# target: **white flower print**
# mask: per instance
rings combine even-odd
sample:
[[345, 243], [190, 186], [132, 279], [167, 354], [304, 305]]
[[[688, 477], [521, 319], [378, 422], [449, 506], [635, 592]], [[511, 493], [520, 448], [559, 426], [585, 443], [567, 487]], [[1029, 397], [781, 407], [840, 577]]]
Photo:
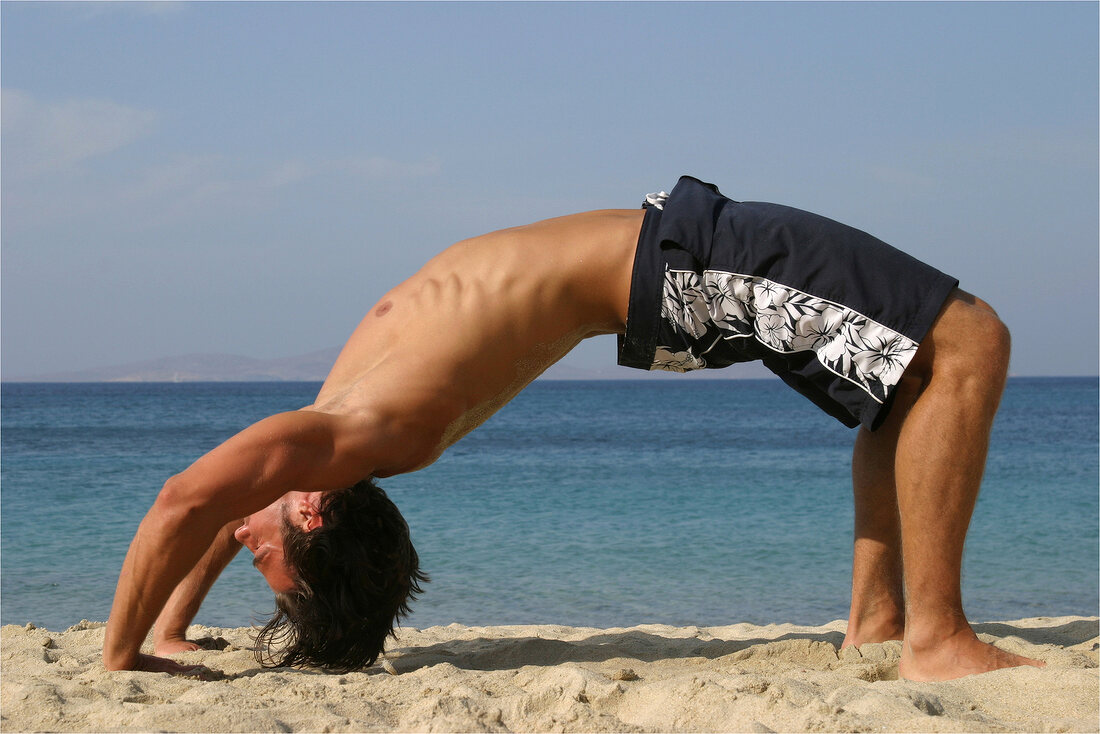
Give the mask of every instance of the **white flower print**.
[[756, 330], [762, 342], [779, 351], [790, 351], [788, 343], [792, 338], [791, 324], [784, 316], [783, 312], [775, 311], [766, 311], [758, 314], [756, 320]]
[[669, 319], [671, 323], [696, 338], [706, 333], [706, 324], [710, 319], [707, 303], [701, 287], [701, 282], [698, 275], [689, 271], [675, 271], [671, 270], [666, 272], [662, 316]]
[[851, 357], [862, 373], [875, 376], [879, 381], [889, 385], [896, 384], [916, 349], [916, 344], [907, 338], [880, 325], [869, 322], [859, 331], [863, 348]]
[[673, 324], [679, 326], [683, 330], [683, 310], [682, 291], [672, 274], [666, 271], [665, 278], [661, 313], [661, 317], [667, 319]]
[[706, 368], [706, 361], [697, 357], [689, 351], [672, 352], [668, 347], [657, 346], [651, 370], [662, 370], [680, 372]]
[[820, 360], [824, 362], [836, 362], [848, 358], [848, 344], [844, 338], [843, 333], [837, 331], [832, 338], [822, 345], [816, 350]]
[[791, 346], [794, 351], [828, 349], [830, 344], [834, 341], [843, 319], [843, 312], [831, 306], [826, 306], [819, 311], [816, 311], [798, 320]]
[[757, 309], [761, 310], [774, 307], [777, 308], [781, 306], [790, 295], [787, 289], [771, 281], [761, 278], [755, 278], [753, 285], [753, 301]]
[[751, 320], [752, 312], [749, 306], [752, 292], [749, 280], [726, 273], [717, 273], [713, 271], [706, 271], [704, 278], [704, 292], [712, 321], [721, 329], [731, 330], [743, 334], [751, 334]]
[[[763, 344], [779, 352], [812, 351], [825, 368], [859, 386], [875, 399], [881, 401], [898, 381], [919, 345], [915, 342], [851, 309], [760, 277], [713, 270], [706, 270], [701, 276], [693, 271], [670, 271], [666, 272], [661, 313], [677, 330], [697, 340], [711, 332], [712, 338], [729, 340], [754, 335]], [[707, 362], [690, 351], [674, 351], [669, 347], [657, 347], [652, 368], [679, 371], [703, 368]], [[709, 340], [709, 350], [718, 342]]]

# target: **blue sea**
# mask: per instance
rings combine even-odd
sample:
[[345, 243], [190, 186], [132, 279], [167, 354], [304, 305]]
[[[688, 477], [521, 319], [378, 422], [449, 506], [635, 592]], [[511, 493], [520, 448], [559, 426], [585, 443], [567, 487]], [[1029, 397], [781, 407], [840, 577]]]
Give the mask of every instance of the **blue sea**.
[[[854, 434], [775, 380], [538, 381], [425, 471], [380, 482], [403, 510], [431, 582], [407, 624], [418, 627], [456, 622], [473, 625], [553, 623], [596, 627], [662, 623], [678, 625], [787, 622], [819, 624], [847, 616], [851, 551], [850, 453]], [[229, 436], [264, 416], [311, 403], [317, 383], [95, 384], [6, 384], [2, 386], [0, 622], [64, 628], [83, 619], [106, 620], [121, 562], [134, 531], [165, 479]], [[964, 566], [964, 598], [972, 620], [1098, 613], [1098, 484], [1098, 379], [1015, 378], [1010, 381], [994, 432], [987, 473], [969, 536]], [[270, 591], [242, 551], [215, 585], [195, 621], [216, 626], [247, 626], [273, 609]]]

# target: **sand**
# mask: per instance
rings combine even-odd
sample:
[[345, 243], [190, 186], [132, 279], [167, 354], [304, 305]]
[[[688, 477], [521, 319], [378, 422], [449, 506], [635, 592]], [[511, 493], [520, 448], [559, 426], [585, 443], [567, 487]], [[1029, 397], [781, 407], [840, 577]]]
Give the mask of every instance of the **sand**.
[[178, 656], [225, 672], [224, 680], [204, 681], [143, 672], [105, 672], [99, 656], [105, 625], [85, 621], [63, 632], [10, 625], [0, 629], [0, 730], [21, 731], [665, 731], [1099, 731], [1098, 618], [1061, 617], [975, 625], [980, 637], [1003, 648], [1047, 661], [1046, 669], [1017, 668], [941, 683], [914, 683], [896, 679], [900, 642], [837, 652], [845, 628], [842, 620], [821, 627], [736, 625], [704, 628], [651, 625], [609, 629], [544, 626], [472, 627], [454, 626], [404, 630], [382, 664], [360, 673], [338, 675], [309, 670], [259, 668], [249, 650], [249, 629], [192, 627], [190, 635], [225, 638], [229, 647]]

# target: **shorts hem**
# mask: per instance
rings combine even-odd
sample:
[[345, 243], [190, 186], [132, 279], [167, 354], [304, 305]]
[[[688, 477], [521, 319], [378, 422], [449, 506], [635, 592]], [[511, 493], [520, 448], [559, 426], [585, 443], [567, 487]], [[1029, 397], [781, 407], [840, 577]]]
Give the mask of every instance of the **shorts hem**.
[[661, 280], [653, 275], [663, 271], [659, 245], [654, 239], [659, 225], [661, 210], [654, 207], [647, 207], [636, 247], [625, 331], [618, 335], [618, 365], [650, 371], [653, 365], [661, 306]]

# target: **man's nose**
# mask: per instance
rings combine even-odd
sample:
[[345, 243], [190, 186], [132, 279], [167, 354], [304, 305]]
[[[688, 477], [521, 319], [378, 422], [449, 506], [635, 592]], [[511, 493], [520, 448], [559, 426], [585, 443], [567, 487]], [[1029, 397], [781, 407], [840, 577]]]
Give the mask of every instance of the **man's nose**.
[[247, 545], [246, 540], [249, 536], [247, 524], [243, 524], [234, 531], [234, 538], [243, 545]]

